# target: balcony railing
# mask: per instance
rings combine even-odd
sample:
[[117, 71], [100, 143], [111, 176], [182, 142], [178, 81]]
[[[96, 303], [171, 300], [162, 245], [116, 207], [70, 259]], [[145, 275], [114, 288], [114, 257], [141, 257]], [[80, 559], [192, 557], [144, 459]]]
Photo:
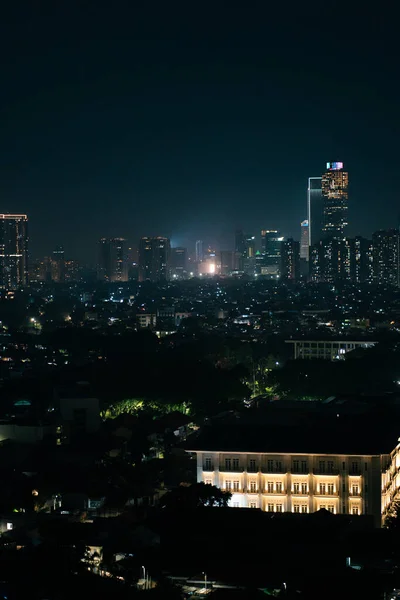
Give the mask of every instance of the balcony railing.
[[339, 475], [339, 469], [333, 468], [335, 469], [323, 469], [315, 468], [313, 469], [313, 473], [314, 475], [331, 476], [335, 476]]
[[332, 491], [332, 492], [327, 490], [323, 491], [318, 491], [318, 490], [314, 492], [314, 495], [319, 496], [333, 497], [337, 497], [339, 494], [339, 492], [337, 491]]
[[265, 474], [285, 474], [287, 473], [287, 469], [283, 466], [279, 467], [274, 467], [262, 466], [261, 468], [261, 472]]
[[281, 491], [275, 490], [271, 490], [271, 491], [266, 488], [262, 493], [264, 494], [273, 495], [286, 495], [287, 493], [287, 491], [283, 489]]
[[206, 472], [210, 472], [214, 471], [214, 465], [212, 464], [210, 465], [203, 465], [203, 471]]
[[221, 472], [232, 473], [243, 473], [245, 469], [241, 466], [235, 467], [226, 467], [226, 465], [223, 465], [219, 467], [219, 471]]

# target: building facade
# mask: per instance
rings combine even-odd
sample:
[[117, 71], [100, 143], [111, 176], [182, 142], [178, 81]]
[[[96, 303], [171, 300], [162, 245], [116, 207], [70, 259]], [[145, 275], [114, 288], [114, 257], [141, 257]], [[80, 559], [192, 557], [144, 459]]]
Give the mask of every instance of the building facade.
[[322, 233], [324, 238], [343, 238], [348, 224], [348, 181], [349, 183], [348, 173], [344, 170], [342, 162], [328, 162], [326, 165], [326, 171], [322, 177], [321, 183], [323, 203], [323, 228]]
[[171, 249], [171, 259], [170, 263], [171, 275], [173, 279], [185, 279], [187, 276], [187, 249], [183, 247], [175, 247]]
[[301, 221], [300, 240], [300, 259], [307, 262], [309, 261], [309, 223], [308, 219]]
[[388, 230], [381, 230], [374, 233], [372, 238], [373, 268], [373, 281], [378, 284], [387, 284], [400, 286], [400, 233], [398, 229], [390, 229]]
[[350, 514], [354, 515], [369, 514], [374, 516], [376, 525], [381, 524], [381, 474], [386, 471], [389, 460], [388, 455], [361, 455], [327, 454], [232, 452], [200, 451], [194, 450], [197, 456], [197, 481], [213, 485], [232, 493], [231, 503], [232, 507], [255, 508], [271, 512], [309, 513], [324, 509], [336, 514]]
[[141, 237], [139, 244], [139, 281], [149, 281], [156, 282], [167, 281], [169, 277], [171, 255], [170, 240], [165, 237], [157, 236], [159, 237]]
[[283, 236], [276, 230], [261, 230], [261, 249], [264, 260], [264, 270], [263, 274], [272, 277], [279, 277], [280, 273], [282, 243], [284, 240]]
[[108, 282], [126, 282], [128, 279], [128, 275], [125, 248], [125, 240], [122, 238], [100, 238], [99, 244], [98, 279]]
[[290, 238], [285, 241], [281, 242], [281, 260], [280, 275], [281, 279], [289, 281], [297, 281], [300, 277], [300, 243]]
[[28, 284], [28, 219], [27, 215], [21, 214], [0, 214], [0, 289], [14, 290]]
[[323, 216], [323, 204], [322, 200], [321, 177], [308, 177], [307, 198], [307, 210], [308, 232], [309, 239], [308, 244], [310, 246], [318, 242], [322, 238]]
[[293, 344], [294, 352], [294, 359], [313, 359], [336, 360], [343, 359], [346, 353], [350, 352], [358, 348], [366, 349], [375, 346], [377, 342], [373, 341], [330, 340], [286, 340], [286, 343]]

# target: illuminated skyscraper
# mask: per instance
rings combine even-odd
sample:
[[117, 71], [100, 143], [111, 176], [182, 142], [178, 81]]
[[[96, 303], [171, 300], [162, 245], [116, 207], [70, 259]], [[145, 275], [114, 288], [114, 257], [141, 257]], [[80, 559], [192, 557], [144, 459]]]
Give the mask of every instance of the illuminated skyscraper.
[[309, 246], [316, 244], [322, 238], [323, 216], [323, 206], [321, 184], [322, 177], [308, 177], [307, 198], [307, 216], [308, 226]]
[[203, 241], [201, 240], [197, 240], [195, 246], [195, 259], [197, 263], [202, 262], [203, 258]]
[[261, 230], [261, 243], [262, 253], [264, 257], [264, 261], [263, 274], [275, 277], [279, 276], [281, 264], [281, 253], [282, 243], [284, 239], [282, 235], [276, 230]]
[[65, 255], [63, 246], [57, 246], [52, 254], [51, 265], [51, 280], [56, 282], [63, 283], [65, 280]]
[[322, 178], [323, 216], [323, 238], [343, 238], [348, 222], [348, 173], [344, 171], [342, 162], [328, 162], [326, 167], [327, 169]]
[[125, 240], [122, 238], [102, 238], [99, 242], [99, 252], [98, 275], [99, 279], [109, 282], [125, 282], [128, 280], [127, 273], [127, 263], [125, 253]]
[[400, 286], [400, 233], [398, 229], [392, 229], [388, 230], [381, 230], [374, 233], [372, 237], [373, 259], [373, 279], [375, 283], [382, 284], [387, 284]]
[[0, 288], [12, 290], [16, 289], [28, 283], [28, 233], [27, 229], [28, 219], [27, 215], [19, 214], [0, 214]]
[[143, 282], [147, 280], [155, 282], [169, 280], [170, 252], [170, 239], [163, 237], [142, 237], [139, 243], [139, 281]]
[[174, 279], [184, 279], [187, 274], [187, 249], [183, 247], [175, 247], [171, 249], [171, 274]]
[[300, 258], [303, 260], [308, 262], [309, 258], [309, 224], [308, 220], [303, 220], [301, 223], [300, 249]]
[[280, 276], [282, 280], [297, 281], [300, 277], [300, 243], [290, 238], [281, 242], [281, 257]]

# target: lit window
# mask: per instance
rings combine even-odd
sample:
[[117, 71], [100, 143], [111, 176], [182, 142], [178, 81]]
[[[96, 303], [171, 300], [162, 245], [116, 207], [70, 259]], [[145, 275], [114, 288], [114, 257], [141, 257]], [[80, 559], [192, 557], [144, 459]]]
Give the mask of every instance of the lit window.
[[226, 490], [231, 490], [232, 486], [232, 485], [231, 481], [226, 481], [225, 486]]
[[225, 467], [226, 471], [231, 471], [231, 459], [225, 459]]
[[353, 506], [352, 509], [352, 514], [355, 515], [359, 515], [359, 507], [355, 506]]
[[355, 495], [359, 495], [359, 486], [357, 485], [353, 485], [352, 488], [352, 494]]
[[206, 485], [212, 485], [212, 480], [210, 479], [206, 479], [205, 482]]
[[273, 493], [273, 482], [268, 482], [267, 485], [267, 489], [268, 493]]
[[207, 471], [211, 471], [212, 469], [211, 458], [206, 458], [205, 461], [205, 470]]
[[239, 490], [239, 481], [234, 481], [233, 484], [233, 490], [236, 492], [240, 491]]
[[252, 482], [254, 481], [250, 482], [250, 491], [251, 493], [255, 493], [257, 489], [257, 487], [256, 482]]
[[335, 509], [334, 505], [331, 504], [327, 506], [327, 510], [332, 513], [336, 512], [335, 511]]
[[257, 508], [257, 506], [256, 502], [250, 502], [250, 508], [254, 508], [253, 509]]
[[276, 507], [276, 512], [280, 512], [279, 513], [283, 512], [283, 508], [282, 504], [277, 504]]
[[326, 485], [321, 483], [319, 486], [320, 495], [321, 494], [325, 494], [326, 492]]
[[7, 530], [12, 530], [13, 528], [13, 523], [9, 522], [7, 522], [7, 526], [6, 524]]
[[276, 485], [276, 492], [278, 493], [282, 493], [283, 489], [282, 487], [282, 483], [281, 482], [277, 482]]
[[250, 459], [249, 464], [249, 469], [251, 472], [255, 472], [256, 470], [256, 463], [255, 459]]
[[302, 506], [301, 504], [301, 511], [302, 513], [306, 513], [308, 512], [308, 508], [307, 504], [303, 504]]
[[301, 493], [303, 494], [307, 494], [307, 483], [302, 483], [301, 486]]
[[329, 495], [333, 495], [334, 493], [334, 485], [332, 484], [328, 484], [327, 488], [328, 494]]
[[298, 494], [300, 491], [300, 484], [298, 483], [294, 483], [293, 486], [293, 493]]
[[268, 512], [273, 512], [274, 510], [274, 505], [271, 503], [269, 503], [268, 506]]
[[238, 471], [239, 469], [239, 459], [233, 459], [233, 469], [234, 471]]
[[298, 505], [294, 505], [293, 508], [293, 512], [296, 513], [300, 513], [300, 506]]

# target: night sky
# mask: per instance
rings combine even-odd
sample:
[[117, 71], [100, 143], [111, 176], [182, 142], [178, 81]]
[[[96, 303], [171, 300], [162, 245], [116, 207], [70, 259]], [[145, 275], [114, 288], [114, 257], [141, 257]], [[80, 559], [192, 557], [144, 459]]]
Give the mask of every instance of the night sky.
[[281, 2], [277, 9], [272, 2], [201, 2], [70, 2], [60, 0], [53, 2], [15, 2], [0, 17], [1, 66], [0, 211], [29, 213], [32, 256], [48, 254], [56, 244], [64, 244], [67, 256], [90, 261], [96, 258], [96, 242], [100, 236], [123, 236], [133, 243], [142, 235], [168, 235], [174, 245], [192, 245], [198, 237], [218, 247], [230, 248], [235, 227], [258, 233], [261, 228], [280, 228], [285, 235], [299, 238], [299, 223], [306, 215], [306, 177], [320, 175], [327, 160], [343, 160], [350, 176], [350, 234], [370, 235], [375, 228], [396, 226], [400, 211], [398, 178], [399, 130], [399, 56], [396, 19], [376, 4], [370, 13], [366, 2]]

